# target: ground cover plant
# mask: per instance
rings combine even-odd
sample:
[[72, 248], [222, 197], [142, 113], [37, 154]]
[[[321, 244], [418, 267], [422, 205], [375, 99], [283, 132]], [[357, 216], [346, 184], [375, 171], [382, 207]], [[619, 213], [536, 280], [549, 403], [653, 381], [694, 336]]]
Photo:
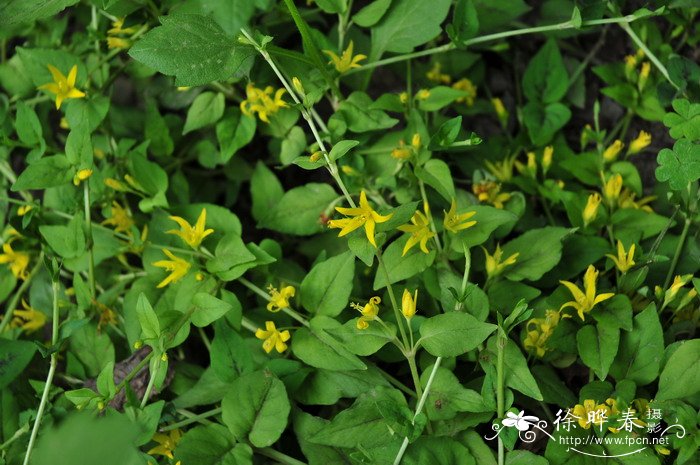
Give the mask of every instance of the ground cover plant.
[[700, 152], [700, 36], [697, 1], [499, 0], [186, 0], [4, 0], [0, 10], [0, 308], [0, 464], [322, 465], [329, 464], [481, 465], [502, 464], [700, 464], [700, 277], [699, 204]]

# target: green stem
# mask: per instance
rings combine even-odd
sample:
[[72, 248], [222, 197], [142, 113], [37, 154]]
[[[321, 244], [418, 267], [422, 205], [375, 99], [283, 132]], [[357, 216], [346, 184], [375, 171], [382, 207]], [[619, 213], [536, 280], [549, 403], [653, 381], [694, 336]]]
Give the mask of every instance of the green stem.
[[254, 449], [259, 454], [275, 460], [280, 463], [286, 465], [307, 465], [306, 463], [301, 461], [268, 447], [266, 448]]
[[691, 223], [691, 219], [687, 217], [673, 257], [664, 284], [664, 289], [668, 288], [674, 275], [676, 267], [685, 244]]
[[[260, 288], [248, 280], [242, 277], [237, 280], [246, 287], [261, 297], [268, 301], [272, 300], [271, 299], [270, 295]], [[291, 308], [287, 307], [280, 310], [288, 315], [303, 325], [309, 328], [309, 322], [302, 316]]]
[[629, 25], [629, 21], [627, 22], [621, 22], [620, 26], [640, 48], [666, 79], [676, 90], [680, 90], [677, 84], [673, 81], [671, 79], [667, 69], [639, 37]]
[[162, 428], [160, 428], [160, 432], [165, 432], [177, 429], [184, 426], [194, 423], [199, 422], [199, 421], [220, 414], [223, 408], [219, 407], [193, 416], [179, 422], [173, 423]]
[[[442, 360], [442, 357], [437, 357], [434, 365], [426, 385], [425, 389], [419, 399], [413, 419], [413, 423], [415, 420], [421, 412], [423, 408], [437, 372]], [[399, 465], [406, 450], [409, 443], [409, 438], [405, 437], [401, 446], [393, 463], [393, 465]]]
[[87, 236], [88, 264], [89, 287], [92, 299], [96, 299], [95, 271], [94, 258], [94, 253], [91, 214], [90, 202], [89, 179], [84, 181], [84, 204], [85, 224]]
[[[507, 343], [507, 338], [499, 328], [497, 339], [497, 412], [498, 419], [502, 419], [505, 414], [505, 387], [504, 382], [505, 376], [504, 357], [505, 347]], [[498, 440], [498, 465], [504, 465], [505, 461], [505, 451], [503, 442], [499, 435]]]
[[27, 277], [22, 283], [13, 297], [9, 302], [2, 320], [0, 323], [0, 335], [4, 332], [12, 319], [14, 311], [17, 306], [20, 299], [29, 286], [33, 278], [37, 274], [43, 263], [43, 251], [39, 254], [39, 258]]
[[140, 408], [143, 409], [147, 404], [154, 386], [155, 381], [157, 373], [160, 368], [161, 361], [160, 359], [156, 359], [154, 368], [153, 372], [149, 373], [149, 380], [140, 405]]
[[51, 354], [50, 361], [50, 367], [44, 387], [33, 428], [30, 436], [23, 464], [28, 465], [33, 447], [36, 439], [43, 414], [47, 404], [50, 390], [57, 365], [58, 353], [55, 346], [58, 344], [59, 328], [59, 312], [58, 297], [60, 284], [57, 278], [52, 281], [53, 307], [52, 336], [52, 347], [55, 351]]
[[395, 316], [397, 324], [399, 328], [402, 340], [404, 347], [408, 347], [409, 342], [404, 329], [403, 324], [403, 317], [398, 307], [390, 280], [389, 274], [384, 263], [380, 249], [376, 249], [376, 256], [379, 264], [379, 268], [381, 268], [385, 276], [387, 283], [387, 287], [389, 296]]
[[417, 395], [420, 398], [422, 395], [422, 387], [420, 382], [420, 378], [416, 364], [415, 359], [415, 352], [411, 351], [406, 357], [408, 361], [411, 374], [414, 384]]
[[[577, 27], [570, 21], [566, 21], [557, 24], [519, 29], [486, 35], [467, 40], [462, 43], [464, 47], [509, 37], [550, 31], [572, 29]], [[448, 43], [437, 47], [407, 54], [400, 55], [366, 64], [360, 68], [352, 69], [344, 74], [347, 75], [390, 64], [421, 57], [447, 52], [458, 48], [452, 43]], [[585, 27], [606, 24], [625, 24], [633, 22], [638, 19], [632, 15], [627, 16], [587, 21], [582, 22], [581, 27]]]

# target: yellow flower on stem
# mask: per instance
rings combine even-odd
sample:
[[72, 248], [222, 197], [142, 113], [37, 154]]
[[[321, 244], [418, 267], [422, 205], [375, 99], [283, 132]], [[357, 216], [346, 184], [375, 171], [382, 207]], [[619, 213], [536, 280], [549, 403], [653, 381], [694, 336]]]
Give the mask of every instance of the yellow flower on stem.
[[507, 110], [504, 105], [503, 101], [499, 98], [492, 98], [491, 101], [492, 105], [502, 127], [506, 127], [509, 119], [509, 114]]
[[554, 151], [553, 146], [546, 146], [543, 152], [542, 161], [543, 172], [546, 176], [546, 174], [550, 167], [552, 162], [553, 156]]
[[491, 278], [500, 275], [505, 268], [516, 263], [519, 253], [514, 253], [504, 260], [501, 260], [503, 252], [498, 243], [493, 255], [490, 255], [486, 249], [482, 247], [485, 254], [485, 266], [488, 278]]
[[455, 100], [460, 103], [466, 103], [466, 107], [471, 107], [474, 103], [475, 99], [477, 95], [477, 88], [468, 78], [463, 78], [453, 84], [451, 88], [458, 90], [463, 91], [468, 94]]
[[597, 192], [589, 195], [587, 202], [582, 214], [583, 221], [585, 227], [593, 221], [594, 221], [597, 216], [598, 211], [600, 204], [602, 200], [601, 196]]
[[[246, 99], [239, 105], [241, 110], [244, 115], [251, 116], [257, 113], [260, 120], [269, 124], [269, 116], [276, 113], [280, 108], [284, 108], [288, 106], [282, 98], [286, 90], [281, 88], [276, 91], [270, 85], [263, 90], [256, 87], [250, 82], [246, 87]], [[272, 95], [274, 91], [274, 98]]]
[[0, 256], [0, 264], [9, 264], [11, 273], [17, 278], [23, 280], [27, 278], [27, 269], [29, 262], [29, 254], [22, 252], [13, 250], [12, 245], [13, 238], [4, 243], [2, 248], [3, 252]]
[[430, 80], [437, 83], [449, 84], [451, 81], [451, 77], [447, 74], [441, 73], [441, 62], [435, 62], [430, 70], [426, 73], [426, 77]]
[[479, 201], [491, 204], [498, 209], [504, 209], [504, 203], [508, 201], [511, 197], [510, 193], [500, 193], [501, 185], [491, 181], [483, 181], [472, 185], [472, 191], [477, 197]]
[[416, 289], [413, 295], [405, 288], [402, 297], [402, 313], [406, 319], [410, 320], [416, 313], [417, 299], [418, 290]]
[[346, 48], [342, 53], [340, 57], [332, 51], [328, 50], [322, 51], [329, 56], [330, 60], [328, 63], [333, 65], [338, 72], [342, 74], [354, 68], [360, 68], [361, 66], [358, 62], [365, 60], [368, 56], [361, 54], [353, 55], [354, 44], [351, 40]]
[[640, 131], [639, 135], [630, 144], [627, 153], [630, 155], [638, 153], [648, 146], [650, 145], [652, 139], [650, 134], [644, 131]]
[[615, 161], [620, 152], [624, 148], [624, 143], [619, 140], [615, 140], [611, 146], [607, 147], [603, 153], [603, 157], [606, 162], [610, 162]]
[[125, 233], [129, 233], [133, 225], [135, 224], [128, 210], [120, 205], [117, 201], [113, 201], [109, 218], [108, 218], [101, 223], [103, 225], [109, 225], [114, 227], [115, 232]]
[[171, 260], [161, 260], [153, 263], [154, 266], [163, 268], [171, 273], [166, 278], [157, 285], [158, 289], [164, 287], [171, 283], [175, 283], [187, 274], [191, 266], [189, 262], [176, 256], [166, 249], [162, 249], [163, 253]]
[[167, 234], [173, 234], [178, 236], [193, 249], [197, 249], [201, 244], [204, 238], [213, 233], [214, 229], [205, 229], [206, 217], [206, 208], [203, 208], [198, 218], [194, 227], [181, 217], [175, 216], [170, 216], [169, 218], [179, 224], [181, 228], [180, 230], [173, 230], [167, 231]]
[[622, 176], [618, 173], [610, 177], [607, 181], [604, 186], [603, 192], [606, 200], [609, 205], [613, 206], [619, 197], [623, 186], [623, 180]]
[[289, 300], [295, 296], [295, 288], [292, 286], [287, 286], [283, 287], [281, 291], [279, 291], [271, 285], [268, 286], [268, 291], [270, 295], [270, 300], [267, 305], [267, 309], [272, 312], [277, 312], [281, 310], [290, 306]]
[[112, 22], [112, 27], [106, 32], [110, 35], [125, 34], [132, 34], [136, 32], [136, 29], [133, 27], [123, 28], [124, 23], [126, 18], [118, 18]]
[[560, 281], [571, 293], [575, 300], [566, 303], [562, 305], [561, 309], [571, 307], [575, 309], [582, 321], [585, 321], [585, 314], [589, 313], [597, 304], [613, 297], [615, 293], [605, 293], [596, 295], [596, 282], [599, 273], [593, 265], [589, 265], [583, 279], [584, 289], [583, 291], [573, 283], [569, 281]]
[[26, 205], [22, 205], [18, 207], [17, 214], [19, 216], [23, 216], [25, 215], [34, 208], [33, 205], [27, 204]]
[[629, 189], [623, 188], [620, 194], [618, 201], [618, 208], [640, 209], [647, 212], [652, 213], [653, 211], [651, 207], [648, 204], [655, 200], [657, 196], [650, 196], [644, 197], [638, 200], [635, 200], [636, 194]]
[[351, 307], [359, 311], [362, 316], [358, 318], [356, 325], [357, 328], [361, 330], [367, 329], [369, 327], [369, 323], [377, 318], [378, 313], [379, 309], [378, 305], [381, 303], [381, 298], [377, 296], [373, 296], [369, 301], [364, 307], [356, 303], [352, 303]]
[[462, 230], [472, 227], [478, 222], [474, 220], [467, 221], [477, 213], [474, 211], [458, 214], [457, 211], [457, 204], [455, 199], [452, 199], [451, 206], [449, 211], [444, 211], [445, 216], [443, 222], [445, 229], [455, 234]]
[[22, 303], [23, 310], [17, 309], [14, 312], [14, 317], [12, 321], [11, 326], [15, 328], [19, 328], [28, 333], [34, 332], [42, 328], [46, 324], [47, 317], [44, 313], [29, 306], [23, 298]]
[[82, 169], [77, 171], [73, 178], [73, 183], [75, 186], [79, 186], [81, 182], [86, 180], [93, 175], [93, 170], [89, 169]]
[[165, 433], [156, 433], [151, 440], [159, 444], [146, 452], [150, 455], [160, 455], [168, 457], [170, 459], [174, 459], [173, 452], [182, 436], [182, 433], [180, 429], [175, 429]]
[[665, 291], [664, 295], [664, 299], [663, 306], [664, 307], [673, 301], [677, 295], [681, 288], [682, 288], [692, 279], [692, 275], [688, 274], [689, 275], [679, 275], [675, 276], [673, 281], [669, 289]]
[[627, 252], [626, 252], [622, 243], [619, 239], [617, 242], [617, 256], [610, 254], [606, 254], [606, 257], [610, 258], [613, 261], [620, 272], [625, 273], [635, 265], [634, 258], [633, 260], [635, 249], [635, 244], [632, 244]]
[[429, 98], [431, 93], [429, 89], [420, 89], [416, 94], [416, 98], [420, 100], [425, 100]]
[[61, 71], [52, 65], [48, 65], [48, 68], [53, 78], [54, 82], [45, 84], [38, 87], [38, 89], [47, 91], [51, 93], [55, 94], [56, 109], [60, 109], [62, 102], [69, 99], [85, 98], [85, 93], [77, 89], [75, 86], [77, 75], [77, 65], [74, 65], [70, 70], [67, 77], [62, 74]]
[[266, 353], [270, 353], [274, 348], [279, 353], [283, 353], [288, 347], [286, 343], [291, 337], [290, 332], [287, 330], [281, 331], [277, 330], [274, 321], [266, 321], [265, 326], [267, 326], [265, 330], [258, 328], [255, 333], [255, 337], [264, 341], [262, 346]]
[[593, 424], [601, 428], [610, 412], [610, 408], [604, 404], [598, 404], [597, 406], [595, 401], [590, 399], [585, 399], [582, 405], [578, 403], [572, 410], [573, 415], [577, 418], [580, 426], [585, 429], [589, 429], [592, 423]]
[[485, 165], [489, 172], [497, 179], [502, 182], [507, 182], [511, 180], [513, 175], [513, 169], [517, 155], [518, 154], [513, 154], [515, 155], [505, 157], [504, 159], [500, 161], [493, 162], [486, 160]]
[[430, 229], [430, 223], [426, 210], [426, 214], [419, 211], [415, 211], [411, 219], [411, 224], [406, 224], [398, 227], [397, 229], [410, 235], [403, 249], [402, 256], [403, 256], [413, 247], [417, 244], [424, 253], [429, 253], [427, 246], [427, 242], [436, 235]]
[[406, 160], [410, 158], [413, 153], [410, 146], [409, 148], [404, 141], [400, 140], [398, 146], [391, 150], [391, 156], [398, 160]]
[[128, 49], [131, 45], [131, 41], [127, 39], [119, 37], [107, 37], [107, 45], [108, 49]]
[[365, 191], [363, 190], [360, 195], [359, 207], [352, 208], [336, 207], [335, 210], [344, 215], [353, 217], [336, 220], [332, 220], [328, 222], [330, 228], [340, 228], [339, 238], [344, 236], [357, 229], [364, 226], [366, 236], [370, 243], [376, 248], [375, 233], [375, 227], [377, 223], [382, 223], [388, 221], [393, 214], [385, 215], [378, 214], [368, 203]]

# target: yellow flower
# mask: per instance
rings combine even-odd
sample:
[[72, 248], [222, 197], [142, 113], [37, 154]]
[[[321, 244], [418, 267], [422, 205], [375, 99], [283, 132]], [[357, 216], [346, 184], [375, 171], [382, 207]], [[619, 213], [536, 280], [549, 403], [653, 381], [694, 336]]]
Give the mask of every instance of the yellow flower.
[[129, 233], [133, 225], [135, 224], [128, 210], [121, 206], [117, 201], [113, 201], [110, 216], [100, 224], [114, 226], [115, 232], [125, 233]]
[[85, 97], [85, 93], [82, 92], [75, 87], [75, 84], [77, 76], [77, 65], [74, 65], [70, 70], [67, 77], [62, 74], [57, 68], [52, 65], [48, 65], [48, 68], [53, 78], [54, 82], [45, 84], [38, 87], [38, 89], [47, 91], [56, 95], [55, 96], [56, 109], [60, 109], [61, 105], [64, 100], [81, 98]]
[[680, 290], [693, 276], [689, 274], [684, 276], [679, 275], [675, 276], [673, 282], [668, 290], [666, 290], [664, 298], [664, 306], [674, 300]]
[[391, 155], [394, 158], [398, 160], [405, 160], [409, 159], [414, 152], [411, 148], [407, 146], [403, 140], [399, 140], [399, 145], [392, 150]]
[[417, 244], [424, 253], [429, 253], [427, 246], [427, 242], [436, 235], [430, 229], [430, 222], [427, 215], [427, 209], [425, 214], [419, 211], [414, 212], [410, 222], [413, 224], [406, 224], [398, 227], [397, 229], [410, 235], [403, 249], [402, 256], [403, 256], [413, 247]]
[[28, 204], [26, 205], [22, 205], [18, 207], [17, 214], [19, 216], [23, 216], [25, 215], [34, 208], [33, 205]]
[[402, 300], [402, 313], [406, 319], [410, 319], [416, 314], [417, 298], [418, 290], [416, 289], [413, 296], [411, 294], [407, 289], [404, 289]]
[[635, 249], [635, 244], [632, 244], [627, 252], [626, 252], [622, 243], [619, 239], [617, 242], [617, 256], [610, 254], [606, 254], [606, 257], [610, 258], [613, 261], [620, 272], [625, 273], [635, 265], [634, 258], [633, 260]]
[[638, 87], [640, 90], [644, 88], [650, 73], [651, 67], [651, 66], [650, 62], [644, 62], [641, 66], [639, 79], [638, 83]]
[[4, 243], [2, 248], [3, 252], [0, 256], [0, 264], [9, 264], [11, 273], [17, 278], [23, 280], [27, 278], [27, 269], [29, 262], [29, 254], [13, 250], [11, 245], [12, 239]]
[[455, 234], [462, 230], [469, 228], [475, 225], [478, 221], [467, 221], [477, 213], [474, 211], [458, 214], [457, 211], [457, 204], [455, 199], [452, 199], [450, 210], [445, 212], [443, 223], [445, 229]]
[[292, 80], [292, 84], [295, 90], [299, 95], [303, 96], [305, 93], [304, 87], [298, 77], [293, 77]]
[[582, 216], [585, 226], [591, 223], [597, 216], [598, 209], [602, 199], [599, 193], [594, 193], [588, 196], [587, 203], [583, 211]]
[[628, 55], [624, 57], [625, 65], [625, 69], [628, 73], [634, 70], [636, 66], [637, 62], [636, 56], [632, 55]]
[[110, 324], [116, 324], [118, 320], [117, 321], [117, 316], [116, 312], [105, 305], [101, 303], [97, 302], [97, 306], [101, 311], [97, 329], [100, 331], [106, 326]]
[[197, 249], [201, 244], [204, 238], [213, 233], [214, 229], [205, 229], [206, 217], [206, 208], [203, 208], [198, 218], [194, 227], [189, 224], [186, 220], [181, 217], [175, 216], [170, 216], [169, 218], [179, 224], [181, 228], [180, 230], [173, 230], [167, 231], [167, 234], [173, 234], [178, 236], [193, 249]]
[[110, 35], [125, 34], [132, 34], [136, 32], [135, 27], [123, 28], [125, 18], [118, 18], [112, 22], [112, 27], [106, 32]]
[[267, 305], [267, 309], [272, 312], [277, 312], [281, 310], [290, 306], [289, 299], [295, 296], [295, 288], [292, 286], [287, 286], [283, 287], [281, 291], [279, 291], [271, 285], [268, 286], [268, 291], [270, 295], [270, 300]]
[[62, 117], [59, 122], [59, 127], [66, 130], [70, 129], [69, 123], [65, 117]]
[[359, 68], [362, 66], [358, 63], [368, 57], [362, 54], [358, 54], [353, 57], [353, 51], [354, 45], [353, 41], [350, 41], [346, 49], [342, 53], [340, 57], [332, 51], [328, 50], [322, 51], [330, 57], [329, 64], [332, 64], [339, 73], [342, 74], [354, 68]]
[[[250, 116], [257, 113], [260, 120], [269, 124], [269, 116], [275, 113], [281, 108], [288, 107], [287, 103], [281, 99], [286, 90], [282, 88], [275, 91], [270, 85], [263, 90], [255, 87], [250, 82], [246, 87], [246, 99], [240, 103], [240, 108], [243, 114]], [[274, 91], [274, 97], [272, 95]]]
[[648, 204], [655, 200], [657, 196], [650, 196], [644, 197], [637, 201], [635, 201], [636, 194], [629, 189], [623, 188], [619, 197], [618, 202], [618, 207], [620, 208], [639, 209], [650, 213], [654, 211], [652, 209]]
[[523, 344], [526, 349], [541, 359], [549, 349], [546, 346], [546, 342], [553, 333], [560, 320], [562, 317], [560, 311], [546, 310], [544, 318], [533, 318], [528, 321], [526, 325], [527, 335]]
[[511, 180], [513, 175], [513, 168], [515, 164], [516, 154], [511, 156], [507, 156], [501, 161], [494, 162], [488, 161], [485, 162], [485, 166], [493, 176], [497, 179], [502, 182], [507, 182]]
[[128, 49], [131, 45], [131, 41], [127, 39], [119, 37], [107, 37], [107, 45], [108, 49]]
[[608, 406], [604, 404], [600, 404], [596, 405], [596, 401], [589, 399], [583, 401], [583, 405], [578, 404], [571, 410], [574, 416], [578, 417], [578, 422], [581, 427], [585, 429], [589, 429], [591, 424], [594, 424], [600, 428], [611, 411]]
[[277, 330], [274, 321], [266, 321], [265, 325], [267, 330], [265, 330], [258, 328], [255, 333], [255, 337], [264, 341], [262, 345], [266, 353], [270, 353], [273, 349], [276, 349], [278, 353], [283, 353], [288, 347], [286, 343], [291, 337], [288, 330], [281, 331]]
[[468, 94], [455, 100], [460, 103], [466, 103], [466, 107], [471, 107], [474, 103], [477, 93], [477, 88], [468, 78], [463, 78], [453, 84], [452, 88], [463, 91]]
[[628, 154], [635, 154], [640, 152], [650, 144], [652, 139], [650, 134], [644, 131], [640, 131], [639, 135], [630, 144], [628, 150]]
[[564, 285], [571, 293], [575, 300], [563, 304], [561, 308], [571, 307], [577, 310], [578, 314], [582, 321], [585, 321], [585, 314], [590, 312], [597, 304], [613, 297], [615, 293], [606, 293], [596, 295], [596, 284], [598, 272], [593, 265], [589, 265], [583, 279], [584, 288], [585, 292], [571, 282], [563, 280], [559, 282]]
[[415, 150], [419, 150], [421, 148], [422, 144], [421, 138], [420, 134], [416, 133], [414, 133], [412, 137], [411, 144], [411, 145]]
[[499, 98], [492, 98], [491, 101], [492, 105], [501, 125], [504, 127], [508, 124], [509, 114], [504, 105], [503, 101]]
[[25, 310], [16, 309], [14, 312], [14, 317], [12, 321], [12, 327], [19, 328], [28, 333], [34, 332], [42, 328], [46, 324], [47, 317], [44, 313], [29, 306], [26, 301], [22, 298], [22, 305]]
[[344, 215], [353, 217], [336, 220], [332, 220], [328, 223], [331, 228], [340, 228], [339, 238], [344, 236], [357, 229], [364, 226], [367, 238], [372, 245], [376, 247], [375, 236], [375, 229], [376, 223], [382, 223], [388, 221], [394, 213], [383, 216], [372, 209], [367, 200], [365, 191], [363, 190], [360, 195], [359, 207], [351, 208], [336, 207], [335, 210]]
[[498, 209], [504, 209], [504, 203], [511, 199], [511, 194], [507, 193], [500, 193], [501, 185], [491, 181], [483, 181], [479, 183], [473, 184], [472, 189], [473, 193], [476, 195], [480, 202], [485, 202], [491, 204]]
[[526, 337], [523, 342], [524, 348], [530, 352], [541, 358], [545, 355], [547, 350], [546, 346], [546, 342], [548, 338], [547, 334], [535, 329], [533, 330], [527, 331]]
[[485, 267], [487, 272], [487, 276], [490, 278], [497, 276], [508, 266], [515, 264], [520, 253], [515, 253], [511, 255], [505, 260], [501, 261], [503, 252], [498, 243], [493, 255], [490, 255], [486, 249], [482, 247], [484, 251], [486, 259], [485, 262]]
[[104, 184], [112, 189], [119, 191], [125, 192], [129, 190], [129, 188], [124, 185], [121, 181], [111, 178], [107, 178], [104, 180]]
[[426, 77], [430, 80], [437, 83], [449, 84], [451, 81], [451, 77], [447, 74], [441, 73], [441, 63], [435, 62], [431, 70], [426, 73]]
[[377, 296], [373, 296], [369, 301], [364, 307], [356, 303], [352, 303], [351, 307], [359, 311], [362, 316], [358, 318], [356, 325], [358, 329], [363, 330], [368, 328], [370, 322], [377, 318], [378, 313], [379, 309], [378, 305], [381, 303], [381, 298]]
[[357, 177], [361, 175], [359, 171], [349, 165], [342, 165], [341, 168], [342, 172], [348, 176]]
[[180, 429], [175, 429], [165, 433], [156, 433], [151, 439], [159, 445], [149, 450], [147, 453], [151, 455], [162, 455], [172, 459], [174, 458], [173, 451], [182, 437], [182, 433]]
[[610, 177], [604, 186], [603, 192], [606, 200], [611, 207], [616, 202], [620, 195], [622, 188], [623, 184], [623, 180], [622, 176], [618, 173]]
[[536, 178], [537, 174], [537, 167], [536, 156], [534, 152], [529, 152], [525, 155], [527, 156], [527, 165], [524, 165], [520, 162], [516, 160], [515, 165], [519, 173], [532, 178]]
[[428, 89], [420, 89], [416, 95], [416, 98], [420, 100], [425, 100], [430, 97], [430, 90]]
[[623, 142], [619, 140], [615, 140], [609, 147], [607, 147], [603, 153], [603, 157], [606, 162], [611, 162], [615, 160], [624, 146]]
[[401, 92], [399, 95], [399, 99], [402, 104], [406, 104], [408, 101], [408, 93], [406, 92]]
[[154, 266], [163, 268], [171, 273], [166, 278], [157, 285], [158, 289], [164, 287], [171, 283], [175, 283], [187, 274], [191, 266], [191, 264], [185, 260], [176, 256], [166, 249], [162, 249], [163, 253], [172, 260], [161, 260], [153, 263]]
[[554, 151], [553, 146], [546, 146], [543, 152], [542, 162], [543, 172], [546, 174], [552, 162], [553, 156]]
[[76, 186], [80, 185], [81, 182], [89, 178], [93, 174], [93, 170], [89, 169], [82, 169], [77, 171], [73, 178], [73, 184]]

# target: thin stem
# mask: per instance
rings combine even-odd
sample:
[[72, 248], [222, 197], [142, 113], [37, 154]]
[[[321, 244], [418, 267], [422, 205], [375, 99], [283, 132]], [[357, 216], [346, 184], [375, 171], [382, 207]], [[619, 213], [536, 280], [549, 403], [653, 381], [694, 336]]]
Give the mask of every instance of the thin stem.
[[[11, 185], [15, 183], [17, 179], [16, 175], [12, 169], [6, 161], [0, 161], [0, 172], [7, 180]], [[19, 191], [20, 196], [27, 202], [32, 202], [32, 196], [28, 192], [21, 190], [23, 191]]]
[[[415, 422], [415, 420], [421, 412], [423, 408], [437, 372], [442, 360], [442, 357], [437, 357], [423, 393], [418, 402], [415, 413], [412, 421]], [[409, 438], [405, 437], [401, 446], [393, 463], [393, 465], [399, 465], [406, 450], [409, 443]]]
[[[270, 302], [271, 298], [270, 295], [254, 284], [248, 280], [242, 277], [237, 280], [246, 287], [266, 300]], [[280, 309], [285, 313], [306, 327], [310, 327], [308, 320], [292, 309], [288, 307]]]
[[442, 252], [442, 247], [432, 213], [428, 203], [427, 198], [424, 182], [419, 178], [419, 186], [422, 198], [424, 205], [424, 210], [426, 211], [430, 225], [431, 230], [434, 234], [433, 238], [435, 242], [438, 253], [441, 254]]
[[422, 396], [422, 387], [420, 382], [420, 378], [416, 364], [415, 359], [415, 352], [411, 351], [407, 356], [408, 361], [411, 374], [417, 394], [419, 398]]
[[91, 215], [90, 200], [89, 179], [84, 181], [84, 204], [85, 224], [87, 236], [88, 264], [89, 287], [92, 299], [96, 299], [95, 271], [94, 260], [94, 253]]
[[687, 217], [673, 257], [664, 284], [664, 289], [667, 289], [673, 277], [677, 265], [684, 247], [687, 237], [691, 223], [690, 217]]
[[404, 347], [408, 347], [408, 339], [405, 332], [402, 321], [403, 319], [401, 312], [399, 310], [395, 297], [388, 272], [384, 263], [380, 249], [376, 249], [376, 256], [379, 264], [379, 268], [381, 268], [385, 276], [387, 282], [387, 286], [388, 292], [397, 323], [397, 325], [399, 328], [402, 340]]
[[301, 461], [268, 447], [266, 448], [254, 449], [259, 454], [275, 460], [280, 463], [286, 465], [307, 465], [306, 463]]
[[156, 359], [154, 368], [153, 372], [149, 373], [149, 380], [141, 402], [140, 407], [142, 410], [146, 406], [151, 395], [155, 382], [156, 376], [160, 368], [161, 361], [160, 359]]
[[[497, 414], [499, 419], [504, 417], [505, 413], [505, 387], [504, 382], [505, 378], [504, 355], [507, 338], [499, 328], [497, 339]], [[498, 465], [504, 465], [505, 461], [505, 451], [503, 442], [499, 435], [498, 442]]]
[[164, 427], [160, 428], [160, 432], [165, 432], [177, 429], [184, 426], [194, 423], [199, 422], [204, 419], [220, 414], [223, 408], [219, 407], [190, 417], [186, 419], [179, 422], [173, 423]]
[[43, 414], [47, 404], [50, 390], [57, 365], [58, 353], [55, 346], [58, 344], [59, 326], [59, 311], [58, 298], [60, 283], [55, 277], [52, 283], [53, 305], [52, 338], [52, 346], [54, 350], [50, 358], [50, 366], [36, 417], [27, 448], [23, 464], [28, 465], [33, 447], [36, 439]]
[[35, 275], [37, 274], [43, 263], [43, 251], [39, 254], [39, 258], [27, 277], [22, 283], [13, 297], [9, 302], [2, 320], [0, 323], [0, 335], [4, 332], [7, 326], [12, 319], [14, 311], [21, 297], [27, 289]]
[[671, 79], [667, 69], [639, 37], [629, 25], [628, 22], [621, 22], [620, 26], [640, 48], [666, 79], [676, 90], [680, 90], [677, 84], [673, 81]]

